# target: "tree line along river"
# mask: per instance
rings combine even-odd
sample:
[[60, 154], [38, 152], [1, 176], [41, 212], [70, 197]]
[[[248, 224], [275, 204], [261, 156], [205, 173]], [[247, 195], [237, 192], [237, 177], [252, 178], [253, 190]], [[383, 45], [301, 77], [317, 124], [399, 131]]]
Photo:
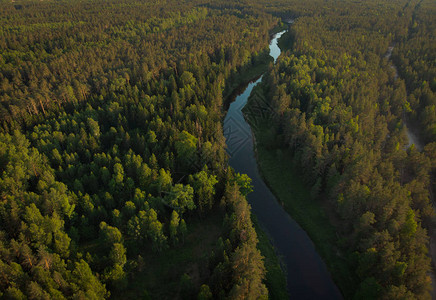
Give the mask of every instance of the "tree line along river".
[[[262, 76], [256, 81], [249, 83], [243, 92], [231, 103], [224, 121], [223, 131], [226, 138], [227, 150], [230, 156], [229, 163], [237, 172], [247, 174], [252, 180], [253, 192], [248, 195], [248, 201], [262, 228], [269, 236], [278, 254], [283, 260], [286, 270], [288, 291], [292, 299], [342, 299], [342, 295], [333, 280], [323, 261], [316, 251], [313, 243], [307, 234], [289, 215], [278, 202], [263, 180], [259, 172], [254, 149], [253, 136], [250, 126], [245, 120], [241, 110], [245, 105], [254, 87], [262, 81]], [[278, 46], [278, 39], [287, 31], [283, 31], [273, 36], [270, 46], [270, 54], [276, 61], [281, 52]]]

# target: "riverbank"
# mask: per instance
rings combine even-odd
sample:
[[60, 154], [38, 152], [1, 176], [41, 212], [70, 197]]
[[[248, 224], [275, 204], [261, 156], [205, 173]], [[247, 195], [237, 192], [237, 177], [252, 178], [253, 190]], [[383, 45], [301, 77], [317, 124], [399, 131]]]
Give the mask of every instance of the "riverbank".
[[[291, 217], [279, 203], [266, 184], [259, 173], [253, 145], [253, 137], [250, 126], [244, 118], [241, 110], [245, 105], [254, 87], [261, 82], [261, 77], [257, 80], [247, 85], [246, 89], [239, 95], [235, 99], [230, 105], [225, 118], [223, 129], [229, 156], [229, 163], [237, 172], [246, 174], [252, 179], [253, 191], [247, 198], [252, 208], [252, 212], [257, 218], [262, 228], [267, 234], [283, 262], [286, 269], [286, 280], [289, 293], [293, 299], [342, 299], [343, 297], [335, 284], [324, 262], [316, 250], [313, 242], [306, 233]], [[270, 55], [276, 60], [281, 52], [276, 42], [285, 31], [276, 34], [270, 44]]]
[[223, 93], [223, 101], [225, 110], [227, 111], [228, 107], [233, 100], [242, 92], [249, 83], [255, 80], [267, 71], [269, 64], [273, 61], [272, 57], [268, 54], [268, 50], [266, 50], [256, 56], [252, 60], [252, 64], [241, 67], [238, 72], [234, 73], [226, 80], [226, 84]]
[[[327, 266], [334, 280], [346, 298], [354, 294], [357, 285], [347, 263], [347, 258], [343, 255], [338, 247], [338, 238], [330, 216], [333, 214], [321, 199], [312, 199], [310, 192], [310, 188], [305, 185], [300, 174], [293, 161], [291, 153], [286, 149], [279, 146], [280, 142], [276, 141], [274, 137], [276, 134], [272, 130], [271, 119], [263, 120], [256, 117], [255, 124], [248, 116], [246, 119], [251, 125], [255, 141], [254, 143], [259, 170], [265, 182], [276, 197], [280, 203], [289, 214], [307, 233], [313, 242], [317, 251], [323, 259]], [[255, 105], [258, 110], [259, 103], [255, 104], [249, 99], [245, 109], [249, 110], [251, 106]], [[263, 93], [261, 85], [256, 87], [252, 94], [256, 94]]]
[[[290, 299], [287, 287], [286, 275], [282, 266], [283, 263], [278, 255], [276, 250], [272, 244], [269, 236], [261, 227], [255, 215], [252, 212], [251, 217], [259, 241], [257, 247], [261, 252], [261, 254], [264, 258], [264, 263], [266, 270], [265, 286], [267, 286], [269, 294], [269, 299], [275, 300]], [[230, 105], [235, 99], [240, 94], [244, 91], [249, 83], [254, 81], [267, 71], [269, 64], [274, 61], [267, 49], [252, 59], [252, 64], [241, 67], [238, 72], [233, 74], [227, 79], [223, 94], [224, 109], [227, 111]], [[273, 34], [282, 30], [281, 27], [276, 27], [270, 32]]]
[[[270, 63], [274, 62], [274, 60], [269, 54], [269, 49], [265, 49], [263, 52], [259, 53], [252, 58], [252, 63], [241, 67], [237, 72], [230, 75], [226, 82], [223, 93], [223, 99], [225, 110], [227, 110], [230, 104], [245, 88], [250, 82], [254, 81], [267, 71]], [[287, 24], [282, 23], [272, 28], [269, 33], [271, 37], [280, 32], [288, 28]]]
[[260, 251], [262, 256], [264, 256], [264, 264], [267, 271], [265, 283], [268, 289], [269, 295], [269, 299], [275, 299], [279, 300], [289, 299], [290, 297], [287, 288], [286, 279], [286, 275], [284, 271], [283, 271], [281, 259], [277, 255], [276, 250], [272, 244], [268, 236], [265, 231], [261, 229], [256, 217], [252, 213], [252, 219], [259, 241], [257, 246]]

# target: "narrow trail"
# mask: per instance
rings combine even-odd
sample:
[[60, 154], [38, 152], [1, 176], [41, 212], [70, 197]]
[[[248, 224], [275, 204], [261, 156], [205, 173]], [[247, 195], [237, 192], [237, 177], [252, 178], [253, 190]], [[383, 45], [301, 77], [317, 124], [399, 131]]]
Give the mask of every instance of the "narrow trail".
[[[430, 275], [431, 276], [432, 284], [433, 289], [431, 294], [433, 300], [436, 300], [436, 229], [434, 229], [428, 234], [430, 235], [429, 246], [429, 254], [432, 260], [432, 271]], [[403, 121], [405, 125], [406, 132], [408, 139], [408, 144], [405, 148], [409, 148], [413, 145], [411, 144], [415, 145], [416, 149], [421, 152], [424, 147], [423, 143], [419, 139], [419, 137], [415, 134], [413, 129], [405, 117], [403, 117]], [[395, 43], [389, 46], [385, 56], [390, 62], [390, 67], [394, 69], [395, 73], [394, 79], [397, 80], [399, 77], [398, 70], [396, 66], [391, 59], [391, 56], [395, 46]], [[412, 23], [414, 22], [416, 9], [418, 9], [422, 1], [422, 0], [415, 6], [413, 14]], [[433, 204], [433, 207], [436, 208], [436, 204], [434, 200], [430, 199]]]
[[[403, 121], [405, 125], [405, 128], [408, 139], [408, 143], [406, 147], [407, 149], [414, 145], [418, 151], [422, 151], [423, 149], [423, 144], [419, 141], [419, 137], [415, 134], [415, 131], [405, 117], [404, 115], [403, 117]], [[389, 46], [387, 51], [385, 57], [389, 62], [390, 60], [390, 66], [395, 72], [394, 78], [396, 81], [399, 77], [398, 70], [396, 66], [391, 59], [391, 56], [395, 46], [395, 44], [391, 44], [393, 45]]]

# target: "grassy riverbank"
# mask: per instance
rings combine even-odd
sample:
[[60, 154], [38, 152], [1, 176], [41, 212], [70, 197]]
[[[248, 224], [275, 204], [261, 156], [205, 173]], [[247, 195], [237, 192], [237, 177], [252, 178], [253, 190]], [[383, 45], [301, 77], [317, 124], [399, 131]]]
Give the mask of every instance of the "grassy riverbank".
[[289, 299], [289, 295], [287, 289], [286, 275], [281, 266], [279, 256], [278, 258], [276, 252], [267, 235], [260, 226], [258, 222], [256, 217], [252, 214], [252, 219], [259, 241], [257, 246], [261, 253], [264, 258], [264, 263], [267, 271], [265, 283], [268, 289], [269, 293], [269, 299], [275, 300], [284, 299]]
[[223, 93], [223, 98], [227, 106], [241, 91], [241, 89], [245, 89], [246, 85], [255, 79], [259, 77], [265, 72], [267, 71], [269, 64], [274, 60], [269, 54], [268, 50], [265, 51], [256, 56], [252, 59], [252, 63], [244, 66], [239, 69], [238, 72], [231, 74], [227, 80]]
[[[337, 246], [338, 240], [334, 226], [332, 225], [334, 221], [329, 206], [320, 199], [312, 199], [310, 192], [310, 187], [305, 186], [301, 175], [294, 163], [292, 158], [292, 154], [285, 148], [280, 146], [281, 142], [277, 140], [277, 135], [270, 120], [256, 118], [255, 124], [248, 114], [247, 120], [251, 125], [256, 141], [256, 152], [259, 169], [264, 180], [279, 201], [291, 216], [308, 234], [315, 245], [317, 251], [321, 256], [327, 265], [334, 280], [344, 295], [352, 295], [355, 288], [350, 270], [346, 260]], [[256, 94], [263, 93], [261, 84], [255, 88], [252, 94]], [[249, 110], [254, 101], [250, 97], [248, 103], [244, 111]], [[260, 104], [257, 102], [256, 107]]]

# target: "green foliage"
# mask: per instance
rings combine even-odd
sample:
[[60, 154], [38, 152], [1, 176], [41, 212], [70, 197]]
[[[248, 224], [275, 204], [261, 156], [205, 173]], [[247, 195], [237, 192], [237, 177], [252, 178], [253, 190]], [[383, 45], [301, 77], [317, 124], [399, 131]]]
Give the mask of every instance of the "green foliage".
[[200, 288], [197, 299], [200, 300], [208, 300], [212, 299], [212, 294], [208, 285], [203, 284]]
[[114, 243], [111, 250], [109, 254], [109, 257], [113, 265], [117, 265], [121, 267], [122, 268], [125, 264], [127, 260], [126, 257], [126, 250], [123, 245], [123, 244], [118, 243]]
[[195, 163], [198, 140], [197, 138], [186, 131], [182, 131], [178, 136], [178, 141], [176, 141], [175, 146], [179, 160], [182, 162], [182, 167], [185, 169], [189, 169], [193, 166], [190, 166]]
[[167, 196], [165, 198], [170, 206], [177, 210], [179, 213], [183, 214], [187, 210], [192, 210], [196, 208], [194, 201], [194, 189], [190, 185], [176, 184], [171, 190], [170, 194]]
[[268, 291], [264, 283], [265, 273], [265, 268], [261, 254], [257, 246], [258, 241], [256, 232], [250, 217], [250, 208], [244, 197], [239, 190], [239, 186], [235, 184], [230, 184], [231, 179], [225, 190], [224, 201], [227, 214], [225, 220], [225, 228], [229, 238], [224, 245], [222, 238], [218, 244], [217, 255], [212, 259], [213, 271], [213, 284], [212, 289], [228, 295], [231, 299], [268, 299]]
[[169, 226], [170, 238], [173, 244], [177, 244], [178, 240], [179, 226], [180, 220], [179, 216], [176, 211], [173, 211], [171, 215], [170, 225]]
[[212, 208], [215, 192], [214, 186], [218, 181], [215, 175], [209, 175], [207, 168], [205, 169], [193, 175], [194, 176], [190, 175], [189, 180], [196, 192], [196, 197], [199, 209], [201, 213], [203, 213]]
[[73, 283], [77, 285], [78, 289], [76, 296], [94, 299], [100, 299], [105, 298], [109, 296], [109, 294], [106, 290], [104, 285], [99, 282], [99, 281], [92, 272], [88, 264], [83, 260], [81, 260], [75, 263], [75, 267], [71, 275], [72, 275], [70, 279]]
[[100, 237], [102, 241], [102, 242], [110, 244], [118, 243], [122, 242], [122, 235], [118, 228], [107, 225], [105, 222], [101, 222], [100, 225]]
[[243, 196], [247, 196], [249, 193], [253, 192], [253, 187], [251, 183], [252, 181], [250, 177], [249, 178], [247, 174], [241, 174], [237, 173], [235, 176], [236, 182], [240, 188], [240, 191]]
[[360, 285], [353, 299], [359, 300], [370, 299], [375, 299], [379, 298], [381, 290], [381, 287], [377, 282], [375, 278], [371, 277], [366, 279]]
[[[265, 76], [272, 107], [278, 117], [271, 132], [272, 139], [290, 149], [315, 197], [327, 197], [329, 205], [339, 217], [337, 228], [344, 248], [356, 254], [356, 295], [372, 298], [374, 290], [385, 298], [425, 297], [428, 289], [425, 227], [431, 223], [433, 211], [429, 205], [430, 172], [434, 165], [434, 151], [429, 143], [422, 154], [414, 149], [403, 152], [402, 113], [422, 130], [425, 142], [433, 141], [435, 134], [435, 83], [433, 45], [434, 5], [426, 1], [404, 5], [398, 2], [338, 3], [321, 1], [249, 1], [242, 4], [219, 1], [161, 2], [152, 3], [127, 0], [109, 4], [103, 1], [38, 2], [32, 1], [21, 4], [0, 3], [0, 177], [0, 275], [0, 296], [14, 298], [108, 298], [111, 292], [122, 296], [128, 282], [142, 266], [137, 255], [142, 254], [145, 267], [175, 247], [182, 249], [190, 234], [192, 220], [198, 211], [204, 219], [218, 199], [222, 199], [227, 213], [223, 238], [208, 272], [193, 283], [196, 290], [187, 292], [193, 298], [201, 285], [204, 298], [263, 298], [268, 294], [263, 284], [264, 270], [245, 197], [252, 190], [250, 180], [246, 175], [229, 176], [221, 127], [223, 98], [231, 94], [236, 86], [265, 70], [270, 59], [266, 53], [270, 30], [278, 21], [277, 17], [299, 17], [286, 38], [291, 49]], [[396, 43], [392, 56], [401, 78], [397, 80], [383, 57], [387, 47], [394, 39]], [[156, 298], [151, 284], [146, 295]]]
[[191, 299], [194, 297], [195, 293], [195, 289], [193, 285], [191, 277], [187, 274], [185, 273], [181, 276], [180, 281], [180, 287], [182, 299]]

